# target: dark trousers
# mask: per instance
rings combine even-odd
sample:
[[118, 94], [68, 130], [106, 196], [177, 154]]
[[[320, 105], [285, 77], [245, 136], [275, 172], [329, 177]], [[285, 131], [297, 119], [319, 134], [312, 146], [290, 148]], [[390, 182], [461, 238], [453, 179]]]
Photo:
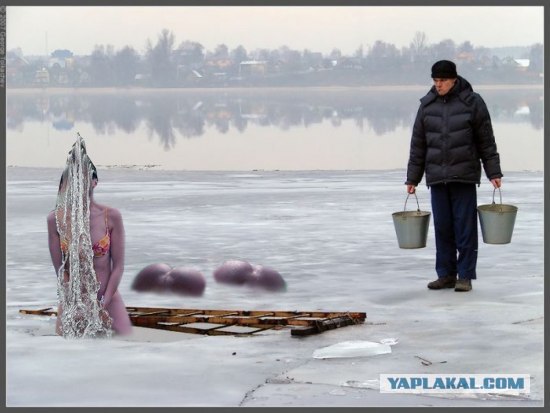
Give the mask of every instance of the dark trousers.
[[476, 267], [478, 251], [477, 214], [477, 196], [475, 184], [455, 183], [434, 185], [430, 187], [436, 246], [436, 270], [438, 277], [457, 275], [462, 279], [476, 279]]

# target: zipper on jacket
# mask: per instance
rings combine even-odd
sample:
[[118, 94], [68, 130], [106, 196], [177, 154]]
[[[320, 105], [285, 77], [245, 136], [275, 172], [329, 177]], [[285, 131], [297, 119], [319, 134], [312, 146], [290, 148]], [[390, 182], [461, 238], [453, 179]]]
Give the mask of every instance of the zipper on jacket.
[[443, 175], [442, 177], [445, 183], [447, 182], [448, 154], [448, 113], [447, 96], [442, 97], [443, 107], [443, 120], [442, 137], [443, 143], [443, 158], [442, 165]]

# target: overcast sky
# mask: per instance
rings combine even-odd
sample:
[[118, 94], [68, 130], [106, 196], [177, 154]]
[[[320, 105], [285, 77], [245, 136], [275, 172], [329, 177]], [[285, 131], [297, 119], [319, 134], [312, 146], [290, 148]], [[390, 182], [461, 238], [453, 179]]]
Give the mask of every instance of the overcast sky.
[[148, 38], [155, 44], [161, 30], [165, 27], [174, 33], [177, 47], [184, 40], [199, 41], [208, 51], [223, 43], [232, 49], [242, 44], [249, 52], [258, 48], [275, 49], [283, 45], [300, 51], [307, 48], [312, 51], [327, 53], [337, 47], [345, 54], [352, 54], [361, 44], [366, 51], [377, 39], [394, 44], [399, 48], [409, 45], [416, 32], [425, 32], [429, 45], [451, 38], [457, 45], [468, 40], [476, 47], [525, 46], [543, 42], [543, 6], [496, 6], [490, 7], [468, 6], [453, 7], [447, 6], [398, 6], [376, 7], [372, 6], [354, 7], [317, 6], [313, 7], [265, 6], [260, 7], [248, 6], [211, 7], [159, 6], [132, 7], [122, 6], [7, 6], [7, 49], [22, 48], [24, 55], [43, 55], [57, 49], [68, 49], [77, 55], [90, 55], [96, 45], [113, 45], [117, 51], [128, 44], [143, 54]]

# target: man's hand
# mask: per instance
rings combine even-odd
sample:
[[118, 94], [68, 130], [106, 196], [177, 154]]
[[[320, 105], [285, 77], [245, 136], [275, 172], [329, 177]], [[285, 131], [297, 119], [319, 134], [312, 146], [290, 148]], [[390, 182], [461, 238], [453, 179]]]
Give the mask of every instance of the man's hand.
[[408, 184], [407, 187], [407, 193], [412, 194], [414, 194], [416, 189], [416, 187], [417, 186], [413, 185]]
[[497, 189], [501, 187], [501, 178], [495, 178], [490, 180], [494, 188]]

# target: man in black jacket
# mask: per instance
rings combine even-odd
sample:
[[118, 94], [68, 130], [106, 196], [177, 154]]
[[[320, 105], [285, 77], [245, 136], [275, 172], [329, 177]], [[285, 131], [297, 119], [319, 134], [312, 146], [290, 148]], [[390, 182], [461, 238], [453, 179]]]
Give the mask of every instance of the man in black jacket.
[[482, 163], [487, 177], [495, 188], [500, 188], [502, 173], [488, 108], [480, 95], [474, 92], [469, 82], [457, 74], [455, 63], [442, 59], [433, 65], [431, 75], [435, 86], [421, 99], [412, 134], [406, 184], [408, 193], [414, 193], [425, 172], [427, 185], [430, 189], [436, 241], [436, 271], [438, 279], [429, 283], [428, 288], [432, 289], [453, 288], [457, 291], [469, 291], [472, 287], [471, 280], [476, 278], [476, 268], [478, 248], [476, 185], [480, 184]]

